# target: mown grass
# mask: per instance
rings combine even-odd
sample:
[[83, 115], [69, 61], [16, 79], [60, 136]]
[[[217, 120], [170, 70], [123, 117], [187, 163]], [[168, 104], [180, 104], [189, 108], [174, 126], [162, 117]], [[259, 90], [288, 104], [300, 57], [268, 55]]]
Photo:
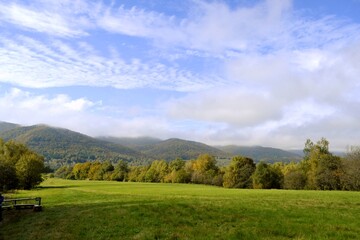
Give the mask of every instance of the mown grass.
[[360, 192], [320, 191], [253, 190], [227, 189], [209, 186], [178, 184], [127, 183], [92, 181], [70, 181], [58, 179], [48, 179], [38, 189], [30, 191], [20, 191], [8, 197], [42, 196], [44, 208], [42, 212], [33, 212], [29, 210], [13, 210], [4, 212], [4, 220], [1, 226], [0, 238], [7, 239], [253, 239], [360, 239]]

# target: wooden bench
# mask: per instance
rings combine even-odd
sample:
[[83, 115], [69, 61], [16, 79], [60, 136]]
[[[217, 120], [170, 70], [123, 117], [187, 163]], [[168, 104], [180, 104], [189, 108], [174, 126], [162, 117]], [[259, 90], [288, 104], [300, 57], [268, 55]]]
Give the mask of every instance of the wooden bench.
[[40, 196], [35, 198], [29, 198], [9, 199], [5, 199], [3, 202], [2, 208], [3, 210], [18, 209], [16, 210], [25, 209], [33, 209], [33, 211], [42, 211], [41, 200]]

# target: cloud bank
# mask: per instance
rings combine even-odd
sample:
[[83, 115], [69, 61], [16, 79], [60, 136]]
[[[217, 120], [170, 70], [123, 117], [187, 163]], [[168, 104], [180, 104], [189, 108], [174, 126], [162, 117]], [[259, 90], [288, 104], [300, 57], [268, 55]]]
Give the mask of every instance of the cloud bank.
[[[2, 119], [22, 123], [36, 123], [41, 122], [79, 129], [83, 132], [98, 135], [96, 122], [100, 123], [103, 133], [114, 133], [113, 129], [119, 129], [115, 134], [135, 136], [143, 135], [176, 136], [217, 144], [227, 143], [251, 145], [260, 144], [284, 147], [302, 146], [306, 138], [328, 137], [338, 148], [344, 148], [348, 144], [357, 144], [356, 136], [360, 135], [358, 106], [360, 99], [359, 67], [360, 57], [360, 23], [334, 15], [309, 16], [299, 9], [295, 9], [291, 0], [256, 1], [243, 5], [230, 4], [225, 1], [188, 1], [171, 13], [158, 5], [152, 8], [135, 1], [132, 5], [120, 5], [115, 2], [77, 0], [73, 1], [48, 1], [14, 2], [0, 1], [0, 25], [3, 33], [0, 38], [0, 83], [10, 84], [13, 88], [3, 92], [0, 103], [3, 108], [13, 112]], [[142, 118], [130, 117], [115, 118], [111, 113], [99, 109], [116, 109], [118, 106], [105, 106], [101, 97], [73, 97], [66, 93], [57, 95], [41, 95], [32, 93], [31, 89], [70, 88], [75, 86], [106, 87], [121, 89], [142, 89], [150, 88], [184, 93], [182, 97], [173, 97], [153, 107], [158, 111], [142, 114]], [[49, 115], [40, 113], [33, 117], [30, 113], [39, 109], [48, 109]], [[93, 119], [92, 123], [84, 124], [89, 118]]]

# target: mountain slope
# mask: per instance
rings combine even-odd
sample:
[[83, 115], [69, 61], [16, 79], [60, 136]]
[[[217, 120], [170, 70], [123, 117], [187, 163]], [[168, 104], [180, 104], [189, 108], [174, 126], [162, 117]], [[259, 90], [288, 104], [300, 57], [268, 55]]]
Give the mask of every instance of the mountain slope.
[[128, 161], [142, 160], [146, 158], [144, 155], [137, 151], [121, 145], [95, 139], [85, 135], [65, 129], [51, 127], [44, 125], [34, 125], [36, 126], [20, 127], [0, 133], [0, 137], [7, 141], [12, 139], [25, 144], [33, 150], [43, 155], [48, 161], [53, 160], [60, 160], [68, 163], [81, 162], [90, 160], [106, 160], [117, 161], [122, 159]]
[[123, 145], [124, 146], [132, 148], [137, 148], [158, 143], [159, 143], [163, 140], [157, 138], [147, 137], [138, 137], [134, 138], [128, 137], [112, 137], [108, 136], [110, 137], [98, 137], [97, 139]]
[[20, 125], [11, 123], [5, 122], [0, 121], [0, 133], [4, 132], [20, 127]]
[[230, 145], [228, 146], [218, 146], [217, 148], [225, 152], [229, 153], [233, 155], [240, 155], [244, 156], [249, 157], [256, 161], [275, 162], [279, 161], [284, 162], [297, 161], [301, 160], [301, 156], [295, 153], [290, 152], [275, 148], [256, 146], [248, 147], [244, 146], [240, 146]]
[[228, 154], [220, 150], [202, 143], [197, 142], [178, 139], [173, 138], [154, 144], [139, 147], [135, 148], [145, 154], [157, 159], [163, 159], [168, 161], [173, 160], [177, 158], [180, 158], [184, 160], [196, 159], [200, 154], [208, 154], [213, 155], [217, 157], [224, 157], [228, 156]]

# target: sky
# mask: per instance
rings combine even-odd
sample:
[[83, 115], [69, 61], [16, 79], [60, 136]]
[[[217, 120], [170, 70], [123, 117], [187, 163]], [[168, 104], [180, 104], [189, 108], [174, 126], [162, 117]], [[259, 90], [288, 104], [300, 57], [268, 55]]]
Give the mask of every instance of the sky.
[[0, 0], [0, 120], [24, 125], [43, 124], [66, 128], [92, 136], [136, 137], [149, 136], [165, 139], [173, 137], [203, 142], [212, 145], [258, 145], [292, 149], [302, 149], [307, 138], [316, 141], [323, 137], [329, 140], [331, 149], [342, 150], [360, 143], [360, 0], [239, 0], [227, 1], [183, 0], [179, 1], [157, 0], [117, 0], [111, 1], [61, 0]]

